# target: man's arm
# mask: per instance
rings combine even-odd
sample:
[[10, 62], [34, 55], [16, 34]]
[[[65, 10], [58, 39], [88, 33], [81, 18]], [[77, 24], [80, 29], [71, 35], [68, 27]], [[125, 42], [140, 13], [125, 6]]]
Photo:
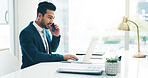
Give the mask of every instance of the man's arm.
[[50, 47], [50, 52], [56, 52], [57, 49], [59, 45], [60, 41], [60, 36], [58, 37], [52, 36], [52, 41], [49, 35], [49, 33], [46, 34], [48, 34], [47, 37], [49, 41], [49, 43], [48, 43]]
[[59, 45], [61, 35], [60, 37], [60, 29], [58, 25], [53, 23], [55, 28], [55, 30], [53, 32], [50, 25], [49, 28], [49, 29], [52, 35], [52, 41], [51, 39], [48, 31], [46, 29], [46, 32], [48, 37], [49, 43], [51, 48], [50, 49], [51, 52], [56, 52], [57, 49]]
[[[20, 43], [22, 51], [28, 56], [31, 61], [35, 63], [49, 61], [49, 62], [58, 61], [62, 61], [63, 59], [63, 55], [57, 54], [48, 54], [43, 52], [39, 52], [39, 51], [35, 44], [34, 45], [34, 40], [32, 35], [27, 31], [22, 31], [20, 35]], [[41, 43], [40, 45], [42, 45]]]

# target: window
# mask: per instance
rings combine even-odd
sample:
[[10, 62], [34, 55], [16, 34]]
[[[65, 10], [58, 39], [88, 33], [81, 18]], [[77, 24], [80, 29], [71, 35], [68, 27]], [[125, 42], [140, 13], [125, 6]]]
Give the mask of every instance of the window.
[[[73, 53], [75, 52], [86, 51], [91, 40], [98, 40], [97, 48], [94, 50], [99, 51], [107, 51], [111, 49], [109, 48], [114, 48], [117, 50], [124, 50], [125, 48], [125, 35], [124, 31], [120, 31], [117, 29], [118, 25], [122, 22], [123, 16], [125, 16], [125, 0], [105, 0], [101, 1], [97, 0], [63, 0], [61, 1], [57, 0], [53, 0], [53, 1], [57, 7], [56, 13], [56, 17], [55, 22], [60, 26], [61, 30], [62, 37], [60, 46], [59, 47], [60, 52], [69, 52]], [[129, 15], [129, 19], [135, 22], [139, 25], [140, 31], [140, 48], [142, 52], [148, 52], [145, 48], [147, 48], [148, 36], [147, 32], [148, 28], [148, 8], [147, 10], [148, 4], [148, 0], [129, 0], [130, 2]], [[136, 28], [133, 23], [129, 23], [131, 31], [129, 33], [129, 49], [132, 50], [136, 50], [137, 52], [137, 37]]]
[[[140, 29], [139, 33], [140, 37], [139, 36], [140, 40], [139, 38], [140, 42], [140, 50], [142, 53], [146, 53], [148, 52], [147, 47], [148, 49], [148, 31], [147, 33], [148, 29], [148, 0], [130, 0], [130, 10], [129, 14], [130, 12], [130, 17], [129, 19], [133, 21], [139, 26], [139, 31]], [[138, 48], [137, 43], [138, 43], [137, 38], [137, 34], [136, 30], [137, 31], [135, 26], [133, 25], [135, 24], [131, 24], [130, 27], [131, 30], [129, 36], [130, 36], [129, 39], [129, 49], [136, 52], [133, 53], [136, 53]]]
[[68, 44], [69, 40], [68, 35], [69, 37], [68, 32], [69, 31], [68, 28], [69, 28], [68, 21], [69, 16], [68, 12], [69, 14], [68, 10], [69, 12], [68, 3], [69, 0], [53, 0], [53, 2], [55, 5], [57, 9], [56, 9], [55, 13], [55, 17], [54, 21], [58, 26], [59, 24], [60, 30], [61, 28], [60, 32], [62, 36], [61, 37], [60, 44], [58, 48], [58, 51], [57, 52], [63, 53], [67, 53], [69, 51]]
[[8, 0], [0, 0], [0, 49], [6, 48], [10, 48], [10, 31], [9, 18], [8, 20], [9, 17], [8, 12], [9, 14], [9, 10], [8, 6], [9, 8], [8, 4]]
[[8, 24], [8, 0], [0, 0], [0, 18], [1, 16], [0, 20], [0, 24]]
[[124, 50], [124, 43], [125, 43], [124, 39], [125, 33], [121, 31], [118, 31], [117, 27], [118, 27], [122, 20], [122, 18], [125, 14], [125, 0], [86, 0], [69, 0], [69, 33], [68, 31], [69, 39], [69, 52], [75, 52], [86, 51], [91, 40], [98, 40], [98, 44], [96, 47], [95, 51], [107, 51], [111, 49], [109, 48], [114, 48], [117, 50]]

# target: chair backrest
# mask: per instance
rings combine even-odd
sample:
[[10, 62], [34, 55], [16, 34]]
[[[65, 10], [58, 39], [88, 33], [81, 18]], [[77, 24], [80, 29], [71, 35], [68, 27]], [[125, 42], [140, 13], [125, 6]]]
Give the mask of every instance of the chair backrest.
[[18, 60], [12, 53], [7, 50], [8, 51], [0, 51], [0, 76], [10, 73], [15, 71], [20, 70], [20, 65]]

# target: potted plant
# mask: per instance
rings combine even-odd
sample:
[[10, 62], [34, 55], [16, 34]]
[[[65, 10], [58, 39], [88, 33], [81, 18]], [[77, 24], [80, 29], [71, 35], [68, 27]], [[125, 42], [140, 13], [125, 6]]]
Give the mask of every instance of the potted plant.
[[108, 76], [109, 75], [115, 76], [118, 72], [118, 63], [119, 59], [117, 58], [106, 58], [105, 68], [105, 72]]

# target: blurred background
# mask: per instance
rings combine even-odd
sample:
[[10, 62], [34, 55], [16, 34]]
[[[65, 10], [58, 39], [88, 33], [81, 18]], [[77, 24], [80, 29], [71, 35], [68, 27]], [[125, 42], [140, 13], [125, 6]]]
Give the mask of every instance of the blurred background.
[[97, 40], [98, 40], [97, 47], [96, 45], [95, 52], [107, 52], [112, 48], [114, 48], [117, 52], [121, 50], [130, 50], [135, 52], [136, 54], [137, 50], [137, 35], [136, 28], [133, 23], [129, 23], [131, 31], [130, 32], [120, 31], [117, 28], [122, 21], [123, 16], [128, 16], [129, 19], [137, 23], [139, 27], [140, 31], [140, 49], [142, 53], [148, 54], [148, 4], [148, 0], [0, 0], [0, 49], [9, 49], [16, 56], [21, 60], [21, 52], [19, 42], [19, 34], [21, 30], [27, 26], [30, 22], [30, 21], [34, 21], [36, 18], [36, 13], [37, 7], [39, 2], [45, 1], [49, 1], [55, 4], [57, 8], [55, 12], [55, 18], [54, 22], [58, 24], [60, 26], [61, 32], [61, 40], [60, 45], [57, 52], [61, 54], [70, 53], [85, 52], [87, 49], [89, 45], [90, 41]]

